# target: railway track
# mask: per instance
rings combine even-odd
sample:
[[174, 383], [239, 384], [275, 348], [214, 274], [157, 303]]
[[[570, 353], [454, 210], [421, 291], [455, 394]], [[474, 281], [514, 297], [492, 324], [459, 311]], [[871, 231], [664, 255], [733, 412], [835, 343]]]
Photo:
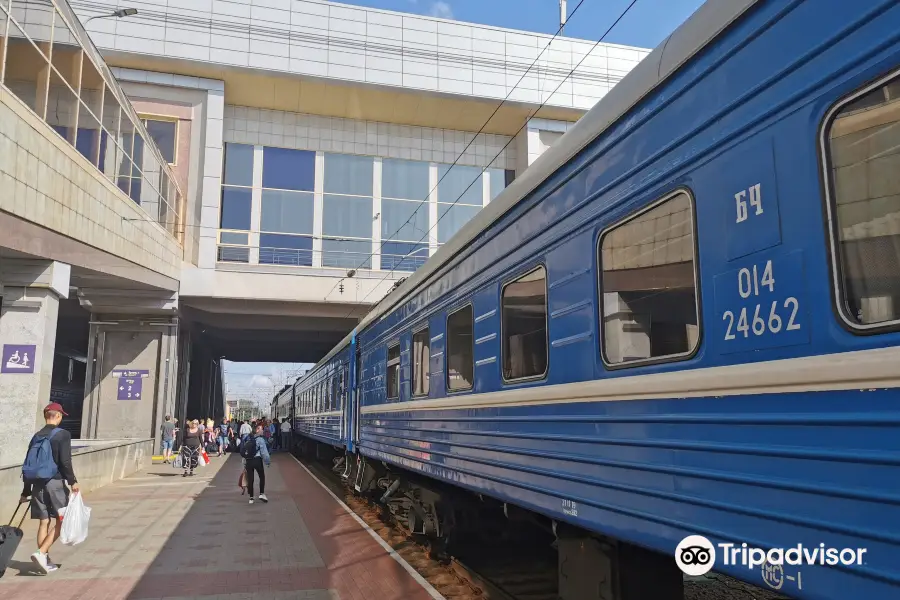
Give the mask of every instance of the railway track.
[[[305, 466], [441, 594], [448, 600], [557, 600], [558, 595], [556, 551], [549, 543], [528, 543], [520, 538], [501, 540], [489, 544], [481, 540], [474, 544], [457, 548], [449, 561], [435, 558], [426, 542], [411, 534], [406, 527], [390, 518], [379, 504], [351, 493], [328, 465], [304, 456], [298, 456]], [[791, 600], [786, 596], [719, 574], [712, 573], [704, 577], [685, 579], [684, 600]]]

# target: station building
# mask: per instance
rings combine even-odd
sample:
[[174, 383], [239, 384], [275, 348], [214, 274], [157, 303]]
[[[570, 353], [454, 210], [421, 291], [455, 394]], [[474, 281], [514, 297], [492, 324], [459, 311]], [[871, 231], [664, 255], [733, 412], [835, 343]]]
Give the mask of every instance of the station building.
[[[3, 297], [0, 343], [4, 350], [35, 353], [28, 372], [0, 372], [0, 465], [18, 456], [42, 407], [51, 396], [72, 410], [67, 426], [83, 438], [154, 437], [164, 414], [195, 417], [224, 414], [220, 360], [315, 362], [351, 329], [364, 312], [423, 262], [535, 160], [649, 52], [645, 49], [560, 37], [314, 0], [182, 0], [178, 2], [101, 0], [0, 0], [2, 42], [0, 80], [0, 277]], [[138, 387], [141, 399], [123, 397]]]

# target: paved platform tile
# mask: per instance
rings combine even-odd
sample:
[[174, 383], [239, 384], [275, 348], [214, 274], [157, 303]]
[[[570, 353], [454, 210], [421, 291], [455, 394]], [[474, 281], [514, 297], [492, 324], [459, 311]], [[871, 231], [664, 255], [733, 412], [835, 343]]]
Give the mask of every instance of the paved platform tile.
[[184, 600], [197, 597], [206, 600], [421, 600], [432, 597], [373, 538], [322, 489], [290, 456], [280, 454], [267, 471], [267, 494], [271, 501], [250, 506], [236, 485], [241, 466], [239, 456], [216, 458], [192, 478], [184, 478], [168, 465], [153, 465], [147, 470], [85, 496], [86, 503], [93, 508], [89, 538], [82, 544], [73, 548], [56, 543], [50, 554], [62, 568], [51, 575], [36, 574], [28, 556], [34, 551], [36, 522], [26, 521], [25, 538], [0, 584], [0, 596], [5, 600], [32, 600], [45, 597], [57, 600]]

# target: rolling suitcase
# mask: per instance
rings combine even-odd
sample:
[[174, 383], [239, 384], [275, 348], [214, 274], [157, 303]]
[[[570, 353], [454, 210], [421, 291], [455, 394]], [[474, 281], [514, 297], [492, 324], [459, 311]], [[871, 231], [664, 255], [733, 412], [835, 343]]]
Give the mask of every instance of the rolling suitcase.
[[[21, 526], [28, 513], [28, 509], [29, 503], [22, 503], [15, 510], [9, 524], [5, 526], [0, 526], [0, 577], [3, 576], [11, 560], [23, 537]], [[25, 507], [22, 518], [17, 527], [13, 527], [12, 523], [20, 507]]]

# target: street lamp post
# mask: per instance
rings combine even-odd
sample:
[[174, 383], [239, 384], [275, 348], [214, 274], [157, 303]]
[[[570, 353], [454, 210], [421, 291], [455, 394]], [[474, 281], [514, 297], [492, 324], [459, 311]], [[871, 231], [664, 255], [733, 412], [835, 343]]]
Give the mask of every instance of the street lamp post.
[[88, 18], [84, 23], [85, 26], [91, 21], [95, 19], [108, 18], [121, 18], [138, 14], [138, 9], [134, 8], [126, 8], [124, 9], [120, 9], [108, 14], [98, 15]]

